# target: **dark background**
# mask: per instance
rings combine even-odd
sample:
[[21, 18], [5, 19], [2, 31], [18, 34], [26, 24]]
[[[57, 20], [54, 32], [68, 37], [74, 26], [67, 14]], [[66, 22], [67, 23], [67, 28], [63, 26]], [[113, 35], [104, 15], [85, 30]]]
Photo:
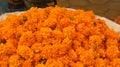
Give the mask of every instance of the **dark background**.
[[26, 7], [18, 8], [20, 9], [15, 9], [9, 8], [8, 4], [8, 0], [0, 0], [0, 14], [7, 13], [5, 12], [10, 12], [19, 11], [26, 10]]

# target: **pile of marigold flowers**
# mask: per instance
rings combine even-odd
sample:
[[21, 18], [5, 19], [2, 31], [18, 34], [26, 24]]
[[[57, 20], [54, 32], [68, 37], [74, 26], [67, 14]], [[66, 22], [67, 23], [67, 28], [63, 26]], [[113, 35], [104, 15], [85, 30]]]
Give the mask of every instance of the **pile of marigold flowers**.
[[57, 6], [55, 7], [48, 7], [43, 9], [35, 8], [36, 7], [29, 9], [31, 10], [26, 11], [18, 16], [16, 15], [10, 15], [4, 20], [0, 22], [0, 67], [120, 67], [120, 36], [113, 30], [108, 27], [103, 20], [99, 19], [97, 19], [92, 11], [74, 10], [75, 11], [66, 9], [68, 8], [62, 8]]

